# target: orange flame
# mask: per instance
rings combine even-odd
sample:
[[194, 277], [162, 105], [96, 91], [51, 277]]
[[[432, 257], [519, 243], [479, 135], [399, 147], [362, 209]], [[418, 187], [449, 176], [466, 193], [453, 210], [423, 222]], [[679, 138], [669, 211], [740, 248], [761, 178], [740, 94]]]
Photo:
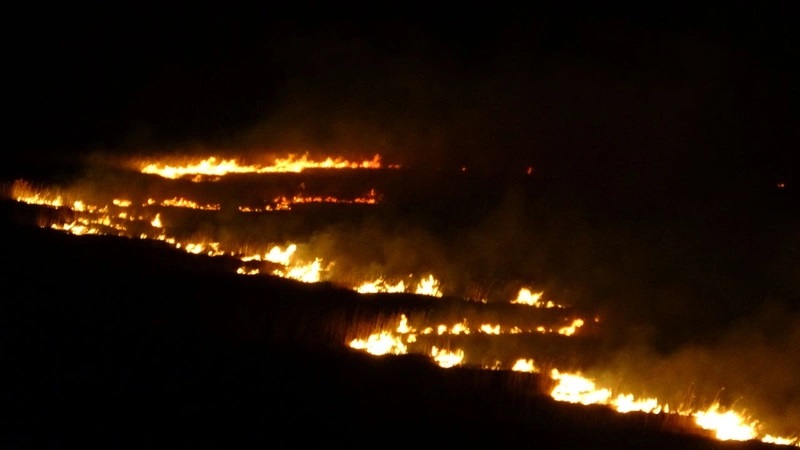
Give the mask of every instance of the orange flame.
[[[308, 169], [378, 169], [382, 168], [380, 155], [376, 154], [372, 159], [359, 162], [346, 160], [340, 157], [335, 158], [329, 157], [321, 161], [310, 160], [307, 153], [299, 157], [294, 153], [285, 158], [277, 158], [272, 165], [264, 166], [256, 164], [242, 165], [235, 159], [225, 159], [219, 160], [213, 156], [196, 163], [183, 165], [173, 165], [154, 163], [144, 164], [140, 169], [142, 173], [153, 174], [166, 178], [175, 179], [187, 176], [221, 177], [229, 174], [254, 173], [298, 173]], [[389, 165], [388, 168], [399, 168], [399, 165]]]

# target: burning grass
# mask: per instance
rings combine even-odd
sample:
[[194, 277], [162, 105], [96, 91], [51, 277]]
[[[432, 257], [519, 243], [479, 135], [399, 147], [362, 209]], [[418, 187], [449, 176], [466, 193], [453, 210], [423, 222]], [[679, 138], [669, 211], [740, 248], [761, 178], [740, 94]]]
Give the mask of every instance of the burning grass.
[[[476, 228], [466, 231], [441, 218], [442, 211], [424, 226], [409, 228], [424, 200], [407, 201], [399, 187], [379, 178], [307, 173], [307, 169], [380, 169], [379, 157], [357, 164], [339, 159], [311, 161], [304, 157], [266, 166], [211, 160], [180, 166], [146, 164], [138, 171], [95, 176], [64, 186], [35, 185], [21, 179], [11, 184], [6, 193], [11, 200], [36, 210], [35, 221], [39, 226], [79, 235], [109, 235], [156, 242], [189, 255], [222, 259], [219, 271], [251, 287], [276, 277], [305, 283], [285, 285], [270, 300], [269, 314], [258, 302], [240, 301], [223, 327], [252, 338], [268, 336], [272, 342], [302, 342], [321, 346], [348, 347], [375, 355], [420, 355], [443, 368], [532, 372], [550, 385], [546, 393], [556, 401], [606, 407], [618, 412], [677, 416], [723, 440], [757, 439], [787, 445], [798, 444], [790, 437], [774, 437], [779, 434], [734, 402], [712, 397], [707, 385], [691, 399], [643, 382], [636, 390], [624, 390], [620, 372], [613, 373], [626, 349], [607, 342], [606, 312], [596, 310], [579, 301], [571, 306], [567, 289], [551, 289], [548, 283], [529, 283], [541, 262], [559, 263], [519, 246], [502, 235], [493, 243], [492, 234], [481, 222], [464, 222]], [[527, 230], [513, 208], [507, 206], [490, 219], [508, 236], [522, 236]], [[435, 209], [454, 197], [446, 192], [432, 202]], [[646, 379], [641, 368], [625, 373], [633, 379]], [[477, 274], [484, 285], [472, 290], [470, 280]], [[669, 359], [659, 358], [665, 371], [676, 369]], [[720, 374], [710, 378], [721, 384], [730, 374]], [[697, 351], [691, 361], [700, 367], [702, 353]], [[697, 372], [687, 371], [688, 384], [698, 377]], [[225, 296], [245, 295], [240, 287]], [[714, 367], [714, 356], [709, 356], [704, 367]], [[204, 296], [196, 288], [191, 295]], [[681, 354], [671, 354], [673, 363]]]

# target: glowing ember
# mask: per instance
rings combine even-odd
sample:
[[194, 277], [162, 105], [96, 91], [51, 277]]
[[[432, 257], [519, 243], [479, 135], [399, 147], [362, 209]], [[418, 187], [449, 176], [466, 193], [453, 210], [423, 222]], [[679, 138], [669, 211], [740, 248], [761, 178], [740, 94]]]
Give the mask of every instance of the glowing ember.
[[[218, 160], [214, 157], [210, 157], [197, 163], [180, 166], [153, 163], [144, 165], [141, 169], [141, 173], [153, 174], [172, 179], [180, 178], [186, 176], [209, 176], [218, 177], [238, 173], [272, 173], [289, 172], [298, 173], [308, 169], [378, 169], [382, 167], [380, 155], [375, 155], [372, 160], [366, 160], [359, 162], [348, 161], [340, 157], [335, 158], [329, 157], [321, 161], [310, 160], [307, 153], [299, 157], [291, 153], [287, 158], [277, 158], [273, 164], [268, 166], [254, 165], [240, 165], [236, 159]], [[389, 168], [399, 168], [399, 165], [389, 165]]]

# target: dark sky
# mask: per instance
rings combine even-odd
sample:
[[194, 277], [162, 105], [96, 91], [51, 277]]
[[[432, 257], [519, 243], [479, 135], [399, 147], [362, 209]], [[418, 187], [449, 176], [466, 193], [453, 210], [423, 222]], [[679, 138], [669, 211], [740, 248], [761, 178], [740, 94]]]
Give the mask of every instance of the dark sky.
[[122, 3], [110, 7], [67, 4], [54, 7], [26, 7], [8, 16], [11, 25], [4, 40], [7, 80], [6, 107], [12, 118], [6, 129], [6, 149], [55, 152], [171, 150], [197, 147], [333, 153], [383, 154], [399, 163], [437, 166], [506, 167], [536, 166], [542, 172], [580, 174], [602, 173], [625, 180], [666, 177], [678, 171], [697, 178], [714, 171], [721, 176], [797, 177], [798, 74], [791, 69], [800, 41], [790, 9], [777, 3], [768, 6], [621, 12], [603, 9], [531, 8], [522, 11], [501, 3], [455, 11], [416, 9], [395, 10], [321, 9], [313, 5], [261, 6]]

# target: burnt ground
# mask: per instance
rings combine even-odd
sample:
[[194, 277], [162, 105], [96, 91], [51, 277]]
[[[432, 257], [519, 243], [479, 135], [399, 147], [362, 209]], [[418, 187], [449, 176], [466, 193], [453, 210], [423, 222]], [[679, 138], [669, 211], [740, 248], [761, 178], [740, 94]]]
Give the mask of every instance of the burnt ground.
[[468, 369], [441, 369], [422, 356], [376, 357], [348, 350], [341, 340], [343, 329], [371, 311], [355, 293], [325, 284], [308, 285], [274, 277], [242, 277], [230, 273], [229, 260], [183, 254], [156, 243], [101, 236], [76, 237], [28, 225], [25, 205], [2, 203], [3, 288], [1, 321], [4, 369], [4, 408], [11, 413], [3, 438], [4, 448], [55, 447], [94, 443], [109, 447], [230, 447], [261, 445], [345, 444], [351, 447], [404, 446], [522, 445], [533, 448], [753, 449], [774, 447], [760, 442], [719, 442], [678, 419], [664, 415], [618, 414], [605, 407], [584, 407], [555, 402], [544, 393], [545, 381], [529, 374]]

